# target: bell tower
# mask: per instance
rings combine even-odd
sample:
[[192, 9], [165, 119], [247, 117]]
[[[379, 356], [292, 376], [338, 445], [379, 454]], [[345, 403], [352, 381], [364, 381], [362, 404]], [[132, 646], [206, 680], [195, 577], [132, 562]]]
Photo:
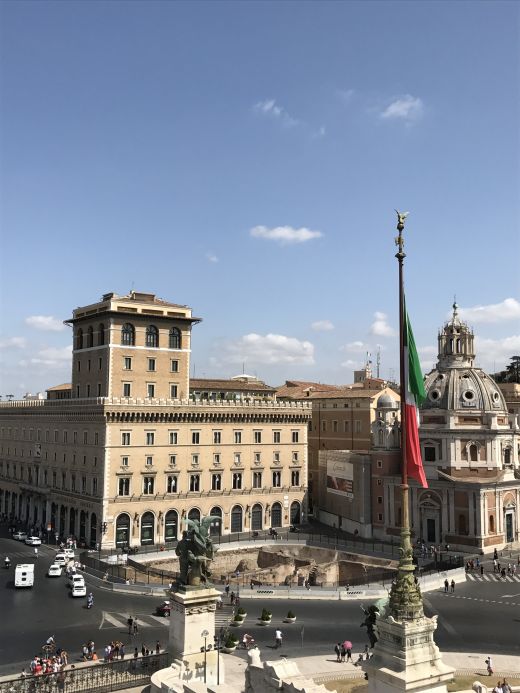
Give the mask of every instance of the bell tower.
[[475, 355], [474, 346], [474, 334], [467, 324], [460, 319], [458, 313], [458, 306], [455, 301], [452, 306], [453, 310], [451, 320], [446, 323], [438, 335], [438, 361], [440, 369], [459, 367], [462, 368], [469, 368], [473, 367]]

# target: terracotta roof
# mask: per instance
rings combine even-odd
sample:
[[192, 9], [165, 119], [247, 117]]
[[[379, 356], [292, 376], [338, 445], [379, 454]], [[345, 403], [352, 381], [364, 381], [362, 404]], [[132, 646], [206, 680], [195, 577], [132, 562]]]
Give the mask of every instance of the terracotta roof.
[[66, 384], [57, 385], [46, 389], [46, 392], [62, 390], [68, 390], [72, 389], [72, 384], [70, 383], [64, 383]]
[[284, 385], [276, 388], [278, 398], [287, 397], [293, 399], [303, 399], [308, 398], [308, 391], [321, 392], [328, 392], [332, 390], [340, 389], [339, 386], [309, 381], [286, 381]]
[[356, 398], [373, 398], [381, 394], [385, 390], [377, 389], [372, 389], [372, 390], [354, 387], [350, 388], [339, 388], [326, 392], [314, 392], [310, 394], [310, 399], [333, 399]]
[[275, 388], [267, 385], [261, 381], [244, 381], [229, 379], [200, 379], [190, 379], [190, 391], [197, 390], [201, 390], [210, 391], [214, 390], [227, 391], [244, 391], [248, 392], [257, 391], [261, 391], [275, 393]]

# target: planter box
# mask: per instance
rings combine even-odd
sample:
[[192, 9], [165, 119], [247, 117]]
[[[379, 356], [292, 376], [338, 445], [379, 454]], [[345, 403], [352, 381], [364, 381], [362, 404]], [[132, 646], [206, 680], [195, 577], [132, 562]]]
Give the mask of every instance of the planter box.
[[259, 625], [264, 626], [270, 625], [271, 621], [271, 619], [267, 620], [268, 621], [259, 619]]
[[238, 627], [242, 625], [244, 621], [242, 620], [238, 621], [231, 621], [231, 625], [237, 627]]
[[284, 620], [285, 623], [294, 623], [296, 621], [296, 617], [286, 617]]
[[225, 647], [222, 648], [223, 652], [229, 654], [233, 653], [236, 649], [236, 646], [235, 646], [231, 648]]

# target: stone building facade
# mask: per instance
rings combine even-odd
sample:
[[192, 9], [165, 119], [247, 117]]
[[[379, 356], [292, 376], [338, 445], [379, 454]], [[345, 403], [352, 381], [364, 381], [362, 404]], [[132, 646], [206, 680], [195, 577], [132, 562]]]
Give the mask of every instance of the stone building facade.
[[308, 403], [278, 402], [273, 398], [191, 400], [188, 394], [192, 324], [199, 322], [188, 308], [157, 299], [153, 294], [131, 292], [127, 297], [107, 293], [100, 302], [76, 309], [68, 323], [73, 327], [72, 384], [69, 398], [50, 388], [48, 400], [0, 402], [0, 510], [28, 525], [64, 536], [73, 535], [89, 546], [116, 547], [175, 542], [183, 528], [183, 519], [212, 514], [219, 518], [210, 530], [214, 533], [244, 532], [302, 522], [307, 514], [307, 428], [311, 413]]

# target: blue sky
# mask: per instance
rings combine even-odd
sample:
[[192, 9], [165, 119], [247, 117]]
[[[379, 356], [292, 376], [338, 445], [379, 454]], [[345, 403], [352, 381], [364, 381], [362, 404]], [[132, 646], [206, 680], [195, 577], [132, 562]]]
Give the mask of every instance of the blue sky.
[[0, 354], [2, 358], [0, 394], [33, 392], [70, 379], [70, 331], [62, 325], [74, 307], [98, 300], [104, 292], [150, 291], [165, 299], [190, 305], [204, 321], [194, 328], [192, 363], [197, 377], [233, 376], [244, 369], [275, 385], [292, 378], [349, 384], [353, 369], [381, 345], [381, 376], [397, 373], [397, 275], [394, 208], [410, 210], [406, 232], [406, 282], [408, 305], [425, 370], [435, 359], [437, 331], [448, 315], [454, 295], [477, 335], [478, 363], [488, 370], [504, 367], [510, 355], [520, 353], [520, 133], [520, 5], [512, 2], [130, 2], [93, 3], [13, 2], [0, 4], [0, 174], [2, 253]]

